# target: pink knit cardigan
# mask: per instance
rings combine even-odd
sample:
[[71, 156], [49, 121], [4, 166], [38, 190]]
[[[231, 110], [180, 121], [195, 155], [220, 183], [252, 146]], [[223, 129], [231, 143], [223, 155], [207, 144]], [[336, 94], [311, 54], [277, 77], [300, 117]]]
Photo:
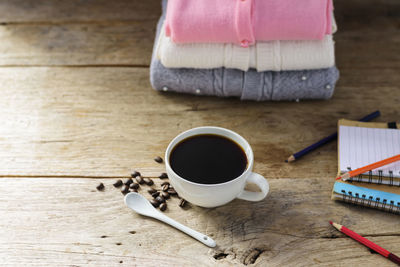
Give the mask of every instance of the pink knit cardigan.
[[217, 43], [237, 43], [247, 47], [257, 41], [282, 40], [322, 40], [326, 34], [331, 34], [333, 5], [331, 0], [168, 0], [165, 28], [166, 35], [172, 38], [173, 43], [206, 43], [210, 42]]

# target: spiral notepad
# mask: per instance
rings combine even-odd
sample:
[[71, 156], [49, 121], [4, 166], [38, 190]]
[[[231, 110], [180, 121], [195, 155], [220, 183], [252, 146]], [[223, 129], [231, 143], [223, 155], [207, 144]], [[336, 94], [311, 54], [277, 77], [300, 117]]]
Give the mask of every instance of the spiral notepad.
[[[397, 124], [377, 123], [367, 123], [344, 120], [339, 120], [338, 151], [339, 174], [382, 160], [395, 155], [400, 154], [400, 130], [395, 128], [397, 128]], [[332, 199], [345, 201], [357, 205], [366, 206], [391, 212], [400, 214], [400, 163], [396, 162], [385, 166], [376, 170], [372, 170], [356, 177], [353, 177], [347, 181], [336, 181], [332, 193]], [[391, 126], [396, 129], [389, 129], [388, 126]]]
[[400, 214], [400, 187], [396, 186], [382, 185], [353, 182], [336, 181], [338, 182], [335, 182], [332, 194], [332, 199], [337, 200], [344, 201], [352, 204], [370, 207], [372, 208], [379, 209], [389, 212]]
[[[400, 129], [389, 129], [386, 123], [357, 123], [354, 125], [353, 121], [343, 120], [339, 120], [339, 127], [338, 147], [339, 153], [339, 170], [340, 174], [377, 162], [396, 155], [400, 154]], [[400, 162], [395, 162], [355, 177], [350, 178], [350, 181], [366, 182], [371, 183], [394, 185], [400, 186]]]

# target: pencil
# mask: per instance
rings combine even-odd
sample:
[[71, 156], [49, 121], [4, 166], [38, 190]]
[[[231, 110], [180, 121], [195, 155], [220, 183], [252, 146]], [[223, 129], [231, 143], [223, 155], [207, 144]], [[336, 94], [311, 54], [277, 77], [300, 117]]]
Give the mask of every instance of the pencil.
[[400, 154], [397, 155], [380, 161], [379, 161], [365, 166], [351, 171], [345, 173], [341, 176], [337, 177], [336, 180], [342, 179], [345, 180], [350, 179], [348, 178], [353, 177], [361, 174], [375, 169], [386, 165], [400, 160]]
[[363, 237], [349, 229], [339, 224], [329, 221], [330, 224], [338, 230], [343, 233], [362, 244], [378, 253], [383, 256], [387, 258], [398, 265], [400, 265], [400, 258], [394, 254], [381, 247], [369, 240]]
[[[285, 162], [292, 162], [298, 159], [308, 153], [333, 140], [337, 139], [337, 132], [334, 133], [309, 146], [298, 152], [290, 156]], [[370, 121], [371, 120], [381, 115], [379, 110], [376, 111], [360, 119], [359, 121], [364, 122]]]

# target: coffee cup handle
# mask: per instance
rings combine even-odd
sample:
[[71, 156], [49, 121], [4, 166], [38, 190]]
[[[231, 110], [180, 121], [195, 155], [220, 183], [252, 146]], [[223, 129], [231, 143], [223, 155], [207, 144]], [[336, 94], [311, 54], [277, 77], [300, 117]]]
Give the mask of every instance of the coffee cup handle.
[[269, 191], [269, 184], [267, 180], [262, 176], [260, 174], [254, 173], [252, 172], [248, 177], [246, 181], [246, 183], [253, 183], [257, 185], [260, 188], [261, 192], [253, 192], [245, 190], [242, 191], [237, 198], [249, 201], [259, 201], [264, 199], [267, 195]]

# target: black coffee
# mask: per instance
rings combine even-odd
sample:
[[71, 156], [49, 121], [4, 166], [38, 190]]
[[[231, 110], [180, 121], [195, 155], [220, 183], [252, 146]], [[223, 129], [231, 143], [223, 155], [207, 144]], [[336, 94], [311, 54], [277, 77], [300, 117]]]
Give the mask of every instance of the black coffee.
[[200, 134], [184, 139], [175, 146], [171, 152], [169, 161], [173, 171], [183, 178], [196, 183], [207, 184], [214, 184], [223, 183], [234, 179], [241, 175], [245, 170], [247, 166], [247, 158], [245, 153], [241, 147], [232, 140], [219, 135], [207, 134]]

